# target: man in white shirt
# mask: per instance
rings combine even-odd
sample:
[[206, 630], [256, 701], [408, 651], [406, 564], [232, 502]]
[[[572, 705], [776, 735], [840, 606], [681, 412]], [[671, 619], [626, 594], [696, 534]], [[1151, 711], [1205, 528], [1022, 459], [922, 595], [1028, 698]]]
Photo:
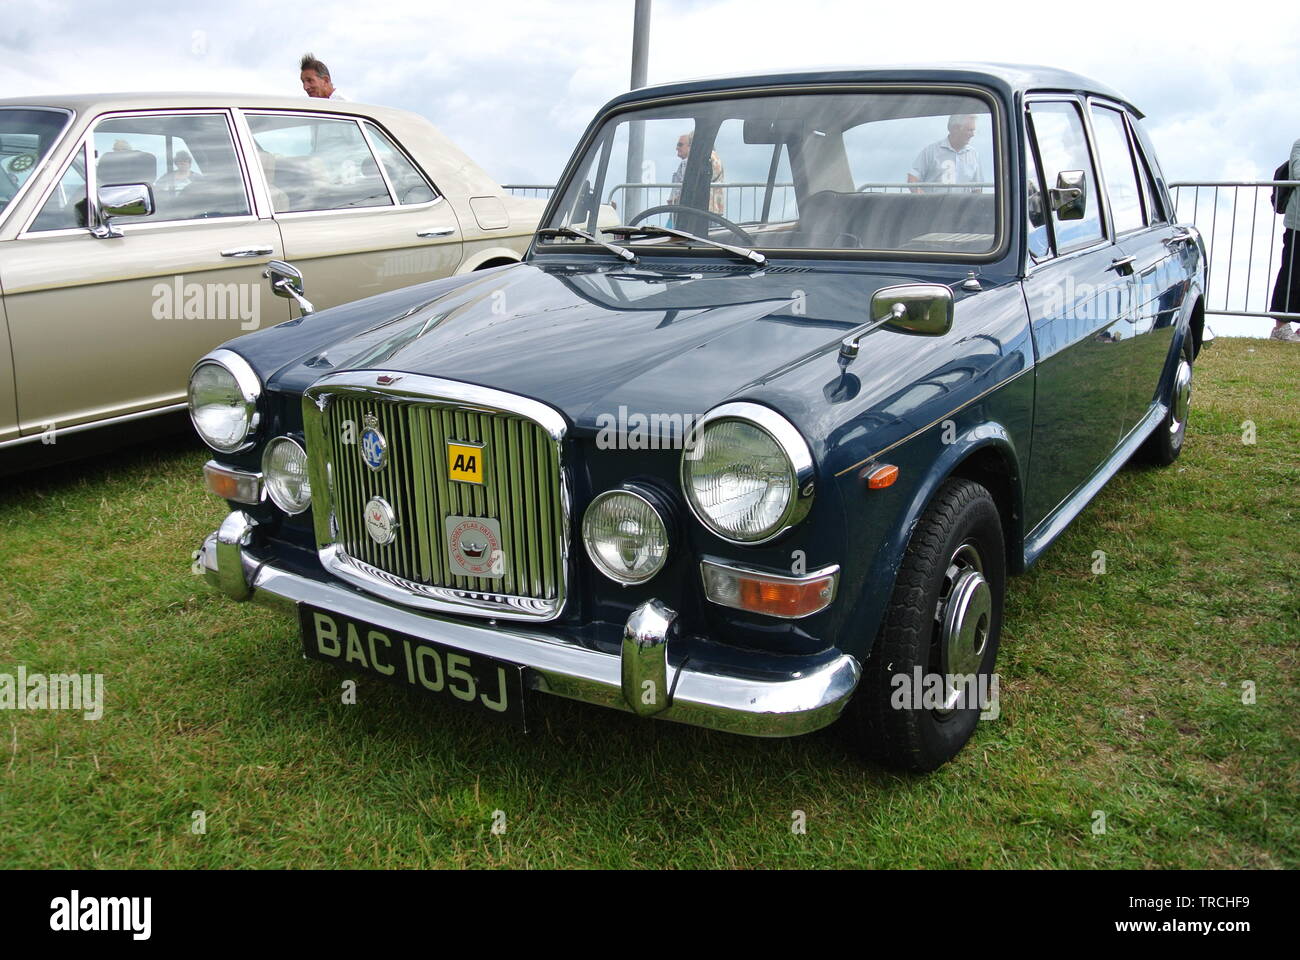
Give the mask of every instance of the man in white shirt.
[[[982, 182], [983, 178], [979, 155], [971, 143], [976, 130], [977, 118], [973, 115], [952, 115], [948, 122], [948, 137], [926, 147], [920, 152], [907, 176], [907, 182], [922, 184], [953, 184]], [[913, 193], [931, 192], [944, 193], [958, 192], [947, 188], [918, 186], [911, 188]], [[981, 188], [972, 188], [970, 192], [981, 192]]]
[[332, 83], [328, 67], [309, 51], [302, 58], [300, 64], [300, 80], [304, 90], [309, 97], [326, 99], [343, 100], [347, 99], [337, 91]]

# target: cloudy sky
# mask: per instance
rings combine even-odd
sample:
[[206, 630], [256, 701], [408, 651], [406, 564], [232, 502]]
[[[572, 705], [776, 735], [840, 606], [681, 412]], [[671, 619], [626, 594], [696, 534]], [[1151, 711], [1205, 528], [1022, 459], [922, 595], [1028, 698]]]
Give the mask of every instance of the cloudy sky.
[[[629, 85], [633, 0], [392, 0], [369, 4], [331, 0], [244, 0], [111, 3], [98, 0], [27, 0], [0, 21], [0, 97], [111, 90], [224, 90], [300, 94], [296, 60], [309, 49], [329, 64], [339, 90], [351, 99], [401, 106], [430, 118], [501, 182], [552, 183], [594, 110]], [[923, 4], [798, 0], [653, 0], [649, 74], [651, 83], [708, 75], [824, 65], [869, 65], [914, 60], [984, 60], [1046, 63], [1090, 75], [1129, 95], [1145, 112], [1162, 162], [1172, 179], [1248, 179], [1269, 175], [1300, 135], [1300, 7], [1243, 0], [1230, 4], [1183, 3], [1174, 16], [1168, 6], [1127, 3], [1105, 7], [1018, 2], [977, 5], [931, 0]]]

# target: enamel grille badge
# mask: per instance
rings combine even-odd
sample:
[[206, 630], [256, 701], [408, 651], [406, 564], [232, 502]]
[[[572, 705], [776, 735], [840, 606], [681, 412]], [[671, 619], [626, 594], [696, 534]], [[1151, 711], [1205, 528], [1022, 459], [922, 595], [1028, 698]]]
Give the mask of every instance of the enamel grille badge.
[[495, 578], [505, 576], [504, 559], [501, 549], [501, 532], [499, 523], [496, 519], [482, 517], [448, 516], [445, 523], [451, 572], [456, 575]]
[[395, 513], [391, 505], [381, 497], [375, 496], [368, 501], [364, 509], [364, 523], [367, 534], [379, 545], [385, 545], [391, 543], [396, 537], [396, 532], [398, 524]]
[[364, 428], [360, 438], [360, 450], [363, 461], [368, 468], [373, 471], [380, 471], [387, 463], [387, 442], [383, 435], [378, 428], [378, 417], [372, 413], [367, 413], [364, 417]]

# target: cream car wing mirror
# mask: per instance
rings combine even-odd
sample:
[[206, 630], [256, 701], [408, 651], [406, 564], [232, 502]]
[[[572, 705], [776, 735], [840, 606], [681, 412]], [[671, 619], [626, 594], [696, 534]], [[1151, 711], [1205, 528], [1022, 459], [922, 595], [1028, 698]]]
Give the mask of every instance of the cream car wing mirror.
[[156, 209], [152, 189], [147, 183], [130, 183], [106, 185], [99, 187], [96, 195], [99, 224], [92, 229], [92, 234], [99, 239], [123, 237], [123, 233], [111, 223], [112, 218], [125, 217], [142, 217], [152, 215]]
[[303, 316], [314, 313], [314, 306], [304, 297], [304, 282], [302, 272], [290, 263], [278, 260], [272, 260], [267, 263], [262, 275], [269, 280], [272, 291], [276, 296], [296, 300]]

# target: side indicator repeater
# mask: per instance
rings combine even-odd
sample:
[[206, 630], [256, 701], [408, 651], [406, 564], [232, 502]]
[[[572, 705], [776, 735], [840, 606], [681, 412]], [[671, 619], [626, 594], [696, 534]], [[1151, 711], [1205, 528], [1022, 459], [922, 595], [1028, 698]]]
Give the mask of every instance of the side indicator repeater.
[[897, 466], [889, 464], [870, 464], [861, 471], [860, 476], [866, 483], [868, 488], [873, 490], [886, 488], [892, 485], [897, 479], [899, 475], [899, 470]]

